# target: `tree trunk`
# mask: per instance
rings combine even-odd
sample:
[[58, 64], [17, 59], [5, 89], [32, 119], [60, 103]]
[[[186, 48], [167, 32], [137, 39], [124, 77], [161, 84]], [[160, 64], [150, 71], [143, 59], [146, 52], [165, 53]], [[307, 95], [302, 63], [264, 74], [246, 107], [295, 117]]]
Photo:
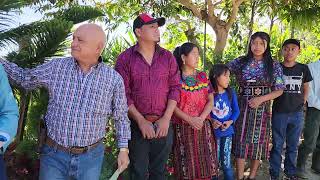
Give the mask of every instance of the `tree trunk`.
[[271, 19], [269, 31], [270, 38], [271, 37], [272, 31], [274, 24], [275, 18], [274, 15]]
[[184, 32], [184, 33], [186, 36], [189, 42], [193, 43], [200, 47], [201, 47], [198, 41], [197, 40], [195, 33], [195, 28], [191, 28], [190, 30], [189, 28], [185, 31]]
[[294, 25], [291, 25], [291, 33], [290, 38], [294, 38], [295, 30]]
[[[197, 29], [193, 28], [189, 29], [184, 32], [184, 33], [186, 36], [188, 40], [188, 42], [190, 42], [197, 45], [199, 47], [199, 51], [200, 57], [204, 58], [204, 52], [203, 47], [204, 49], [203, 45], [202, 45], [199, 43], [195, 34], [195, 30]], [[206, 57], [204, 65], [204, 67], [202, 68], [207, 69], [207, 67], [211, 67], [212, 63], [210, 61], [209, 63]]]
[[247, 43], [247, 47], [249, 47], [250, 39], [251, 36], [253, 31], [254, 18], [255, 14], [256, 6], [256, 0], [252, 0], [251, 3], [251, 16], [249, 24], [249, 31]]
[[202, 10], [197, 4], [192, 1], [188, 0], [178, 0], [178, 2], [190, 10], [191, 10], [194, 15], [195, 16], [201, 20], [206, 20], [206, 21], [212, 28], [215, 32], [216, 36], [216, 42], [214, 52], [213, 63], [220, 62], [221, 62], [223, 51], [226, 45], [228, 34], [229, 31], [232, 25], [235, 21], [238, 13], [239, 7], [244, 1], [245, 0], [232, 0], [232, 4], [231, 11], [230, 15], [227, 20], [222, 20], [221, 17], [222, 14], [215, 15], [214, 11], [216, 10], [216, 5], [222, 2], [215, 2], [215, 4], [211, 1], [204, 1], [207, 3], [208, 7], [207, 12]]
[[6, 153], [9, 154], [14, 150], [15, 150], [17, 146], [23, 139], [23, 138], [27, 116], [29, 104], [31, 100], [31, 93], [20, 89], [20, 97], [19, 116], [17, 134], [15, 139], [8, 147]]
[[28, 109], [31, 98], [31, 93], [24, 90], [22, 90], [20, 104], [19, 122], [18, 125], [17, 135], [16, 137], [20, 140], [18, 141], [22, 141], [23, 139], [24, 130], [26, 122]]
[[214, 51], [213, 64], [219, 63], [223, 62], [222, 61], [223, 52], [227, 42], [228, 32], [224, 27], [221, 27], [217, 28], [213, 28], [215, 32], [216, 36], [216, 42]]

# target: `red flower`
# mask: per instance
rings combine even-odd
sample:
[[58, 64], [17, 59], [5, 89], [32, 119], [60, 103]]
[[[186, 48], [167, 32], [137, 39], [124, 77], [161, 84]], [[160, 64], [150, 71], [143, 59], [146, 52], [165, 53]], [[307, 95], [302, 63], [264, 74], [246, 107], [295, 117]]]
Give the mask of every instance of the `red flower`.
[[207, 76], [205, 72], [199, 72], [197, 76], [197, 79], [201, 82], [203, 83], [207, 83], [208, 79], [207, 80]]
[[173, 174], [174, 172], [174, 167], [169, 167], [166, 163], [165, 169], [166, 167], [166, 169], [169, 174]]

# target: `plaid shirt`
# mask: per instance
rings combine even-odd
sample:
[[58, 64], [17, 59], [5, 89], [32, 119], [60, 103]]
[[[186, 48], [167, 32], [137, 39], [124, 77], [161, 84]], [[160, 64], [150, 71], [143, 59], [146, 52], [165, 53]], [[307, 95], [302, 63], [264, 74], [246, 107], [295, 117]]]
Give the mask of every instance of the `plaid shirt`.
[[23, 69], [12, 63], [0, 59], [0, 63], [4, 66], [10, 80], [28, 90], [34, 89], [38, 87], [45, 87], [49, 92], [49, 101], [45, 118], [47, 129], [47, 135], [61, 145], [66, 147], [77, 146], [81, 147], [90, 145], [96, 142], [105, 136], [106, 130], [106, 124], [111, 114], [114, 117], [118, 147], [128, 147], [128, 141], [131, 137], [130, 122], [127, 116], [128, 107], [127, 109], [124, 85], [121, 76], [114, 70], [103, 63], [99, 58], [100, 63], [95, 66], [86, 74], [82, 72], [75, 59], [71, 57], [54, 59], [33, 69]]
[[162, 48], [158, 45], [156, 46], [156, 50], [153, 56], [152, 63], [150, 66], [138, 51], [138, 44], [136, 44], [119, 55], [115, 68], [123, 78], [126, 90], [126, 94], [128, 105], [134, 104], [138, 111], [143, 115], [152, 115], [163, 116], [167, 107], [167, 103], [169, 99], [179, 102], [180, 98], [180, 91], [181, 87], [180, 82], [180, 74], [178, 66], [174, 57], [170, 51]]

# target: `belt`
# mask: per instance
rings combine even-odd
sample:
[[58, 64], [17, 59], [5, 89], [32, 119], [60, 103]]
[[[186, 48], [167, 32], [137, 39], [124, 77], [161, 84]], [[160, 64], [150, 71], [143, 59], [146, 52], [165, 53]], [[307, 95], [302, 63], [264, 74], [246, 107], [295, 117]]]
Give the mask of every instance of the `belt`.
[[145, 115], [144, 117], [147, 121], [154, 122], [158, 120], [159, 118], [160, 120], [160, 116], [154, 115]]
[[96, 147], [102, 142], [103, 138], [98, 141], [95, 143], [88, 146], [82, 147], [72, 146], [74, 147], [65, 147], [59, 144], [49, 137], [47, 135], [46, 140], [46, 144], [51, 147], [53, 148], [57, 148], [57, 149], [68, 153], [75, 154], [82, 154]]
[[271, 88], [267, 86], [248, 86], [244, 87], [240, 87], [239, 91], [241, 95], [246, 96], [259, 96], [267, 94], [271, 92]]

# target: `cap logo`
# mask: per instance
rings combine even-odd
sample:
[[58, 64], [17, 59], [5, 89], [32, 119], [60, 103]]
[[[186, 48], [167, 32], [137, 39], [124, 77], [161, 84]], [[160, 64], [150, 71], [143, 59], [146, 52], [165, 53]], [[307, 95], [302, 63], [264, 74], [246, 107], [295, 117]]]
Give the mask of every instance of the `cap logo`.
[[149, 21], [155, 20], [147, 14], [143, 13], [145, 14], [141, 14], [140, 17], [144, 23], [151, 22]]

